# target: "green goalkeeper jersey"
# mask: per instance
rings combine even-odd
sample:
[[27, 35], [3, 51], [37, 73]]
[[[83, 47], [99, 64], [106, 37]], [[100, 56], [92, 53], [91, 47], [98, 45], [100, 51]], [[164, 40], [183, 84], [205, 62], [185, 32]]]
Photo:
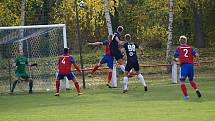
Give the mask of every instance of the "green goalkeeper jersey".
[[21, 73], [25, 73], [26, 71], [26, 65], [28, 65], [28, 59], [26, 57], [22, 56], [18, 56], [18, 58], [17, 56], [15, 62], [17, 67], [16, 68], [16, 72]]

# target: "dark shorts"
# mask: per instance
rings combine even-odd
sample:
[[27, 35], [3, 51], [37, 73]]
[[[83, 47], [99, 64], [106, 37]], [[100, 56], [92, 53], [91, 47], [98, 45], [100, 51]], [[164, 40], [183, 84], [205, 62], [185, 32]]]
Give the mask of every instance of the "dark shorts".
[[116, 50], [111, 50], [111, 54], [118, 62], [118, 60], [123, 58], [123, 56], [120, 50], [118, 49], [114, 49]]
[[31, 77], [25, 72], [16, 72], [16, 77], [19, 78], [27, 79]]
[[72, 73], [68, 74], [58, 74], [57, 79], [60, 80], [64, 79], [65, 75], [66, 76], [68, 80], [74, 80], [72, 79], [76, 78], [74, 74]]
[[181, 66], [180, 75], [180, 79], [181, 81], [185, 81], [188, 76], [189, 80], [189, 81], [193, 81], [194, 75], [194, 68], [193, 64], [182, 64]]
[[139, 71], [139, 65], [138, 61], [134, 62], [127, 62], [126, 64], [125, 71], [131, 72], [130, 71], [133, 67], [135, 71]]
[[99, 63], [102, 64], [107, 63], [107, 66], [111, 69], [113, 69], [113, 57], [109, 55], [104, 55], [102, 59], [101, 59]]

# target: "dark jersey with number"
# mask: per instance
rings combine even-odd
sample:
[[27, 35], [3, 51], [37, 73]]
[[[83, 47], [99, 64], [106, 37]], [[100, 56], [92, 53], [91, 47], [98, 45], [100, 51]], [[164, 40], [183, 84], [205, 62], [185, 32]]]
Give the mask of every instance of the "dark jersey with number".
[[181, 45], [183, 46], [179, 46], [176, 50], [174, 54], [175, 59], [176, 58], [180, 58], [179, 59], [180, 64], [193, 64], [193, 57], [194, 57], [196, 53], [195, 49], [190, 46], [186, 45]]
[[117, 40], [116, 42], [116, 37], [118, 37], [119, 39], [120, 34], [116, 32], [117, 33], [114, 33], [112, 40], [110, 44], [111, 53], [112, 52], [117, 52], [118, 49], [119, 51], [119, 46]]
[[131, 42], [127, 42], [122, 46], [125, 48], [127, 57], [127, 62], [134, 62], [138, 61], [137, 58], [136, 52], [136, 48], [140, 48], [139, 47], [136, 43]]
[[65, 55], [61, 55], [59, 58], [58, 66], [59, 72], [59, 74], [70, 74], [71, 72], [71, 65], [75, 63], [75, 60], [71, 55], [67, 54], [63, 54]]

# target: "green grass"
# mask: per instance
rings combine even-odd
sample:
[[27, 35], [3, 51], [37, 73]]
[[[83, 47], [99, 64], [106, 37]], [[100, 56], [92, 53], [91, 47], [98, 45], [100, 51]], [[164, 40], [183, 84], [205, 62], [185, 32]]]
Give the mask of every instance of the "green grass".
[[189, 84], [187, 84], [188, 90], [191, 98], [187, 101], [183, 100], [179, 85], [167, 84], [149, 84], [149, 92], [144, 92], [139, 83], [137, 83], [130, 85], [129, 92], [128, 94], [121, 94], [121, 88], [110, 89], [103, 87], [91, 89], [82, 90], [84, 93], [84, 95], [78, 96], [74, 90], [65, 92], [62, 93], [60, 97], [54, 97], [52, 92], [41, 93], [37, 93], [30, 95], [25, 94], [8, 96], [10, 95], [0, 96], [0, 120], [3, 121], [215, 121], [215, 93], [214, 91], [215, 79], [205, 79], [204, 77], [203, 81], [198, 81], [200, 86], [203, 97], [200, 99], [196, 97], [195, 92], [191, 89]]

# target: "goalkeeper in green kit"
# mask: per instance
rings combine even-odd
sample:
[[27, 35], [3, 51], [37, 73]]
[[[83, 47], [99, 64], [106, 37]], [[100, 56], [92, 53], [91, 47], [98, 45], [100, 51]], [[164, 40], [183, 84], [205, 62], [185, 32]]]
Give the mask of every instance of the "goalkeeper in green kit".
[[17, 83], [19, 82], [26, 81], [24, 82], [29, 82], [29, 93], [33, 93], [32, 89], [33, 87], [33, 81], [30, 77], [26, 72], [26, 66], [37, 66], [37, 64], [36, 63], [32, 64], [28, 64], [28, 60], [24, 55], [23, 51], [21, 49], [18, 53], [18, 55], [15, 60], [16, 68], [16, 72], [15, 70], [16, 75], [16, 79], [13, 83], [11, 91], [11, 94], [13, 94], [15, 88]]

